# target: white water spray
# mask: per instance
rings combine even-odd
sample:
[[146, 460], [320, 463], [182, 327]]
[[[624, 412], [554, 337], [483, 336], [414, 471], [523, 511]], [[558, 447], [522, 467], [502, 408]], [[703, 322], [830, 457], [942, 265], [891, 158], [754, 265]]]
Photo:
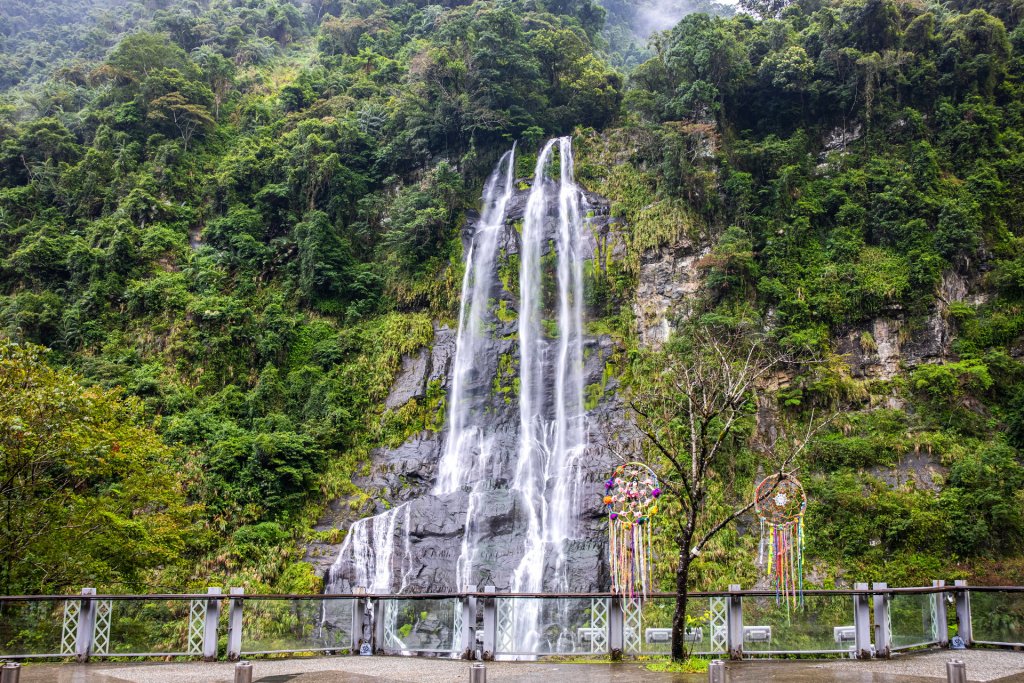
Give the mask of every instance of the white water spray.
[[361, 519], [352, 524], [345, 538], [337, 558], [329, 571], [327, 579], [328, 592], [341, 592], [341, 572], [346, 559], [350, 559], [355, 570], [354, 577], [350, 578], [351, 587], [364, 587], [370, 593], [388, 593], [392, 592], [393, 562], [399, 516], [405, 510], [402, 532], [405, 539], [403, 546], [406, 554], [399, 563], [403, 570], [406, 563], [411, 564], [409, 553], [409, 524], [408, 503], [404, 503], [377, 516]]
[[[579, 207], [580, 193], [575, 183], [571, 139], [567, 137], [549, 141], [539, 155], [524, 220], [520, 258], [520, 438], [519, 455], [513, 487], [519, 494], [527, 519], [523, 557], [513, 573], [512, 592], [543, 592], [549, 556], [553, 570], [547, 589], [566, 591], [565, 543], [575, 534], [577, 487], [580, 459], [585, 449], [582, 352], [582, 313], [583, 279], [581, 254], [582, 224]], [[543, 276], [542, 259], [545, 245], [553, 242], [557, 263], [557, 340], [547, 340], [543, 334]], [[521, 651], [534, 651], [539, 639], [540, 601], [524, 600], [516, 607], [515, 639]], [[560, 169], [555, 217], [550, 215], [549, 193], [555, 184], [548, 176], [557, 144]], [[553, 364], [549, 355], [556, 352]]]
[[489, 438], [484, 429], [485, 419], [481, 398], [471, 394], [470, 384], [489, 339], [485, 324], [495, 316], [490, 308], [498, 241], [505, 224], [507, 206], [513, 192], [515, 148], [504, 155], [485, 186], [480, 226], [469, 249], [463, 278], [458, 331], [451, 393], [449, 397], [448, 434], [444, 452], [441, 458], [433, 493], [439, 495], [452, 493], [468, 483], [478, 481], [486, 476], [484, 469]]

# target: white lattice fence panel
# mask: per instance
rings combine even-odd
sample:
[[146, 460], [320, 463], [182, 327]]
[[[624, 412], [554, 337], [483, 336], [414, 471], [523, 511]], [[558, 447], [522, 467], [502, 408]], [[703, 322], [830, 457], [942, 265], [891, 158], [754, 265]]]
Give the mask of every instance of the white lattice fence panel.
[[710, 615], [711, 644], [713, 652], [727, 652], [728, 648], [727, 613], [727, 599], [724, 597], [712, 597], [710, 600]]
[[384, 645], [385, 649], [398, 650], [405, 649], [405, 644], [399, 637], [397, 629], [398, 609], [398, 601], [390, 600], [383, 601], [384, 623]]
[[593, 653], [603, 653], [607, 651], [608, 647], [608, 625], [609, 601], [606, 599], [591, 599], [590, 626], [593, 635], [590, 641], [590, 651]]
[[205, 631], [206, 607], [206, 600], [192, 600], [190, 604], [189, 619], [188, 644], [187, 654], [191, 655], [202, 655]]
[[514, 646], [514, 614], [513, 599], [509, 598], [498, 598], [496, 602], [496, 653], [512, 653]]
[[96, 620], [93, 639], [92, 653], [98, 655], [104, 655], [109, 654], [110, 648], [110, 635], [113, 605], [112, 600], [101, 600], [96, 603]]
[[80, 616], [81, 614], [81, 601], [73, 600], [64, 601], [62, 636], [61, 643], [61, 655], [73, 656], [77, 654], [77, 636]]
[[886, 601], [885, 622], [886, 635], [885, 639], [891, 646], [893, 633], [892, 624], [892, 609], [891, 602], [888, 597], [882, 598]]
[[629, 654], [640, 654], [642, 649], [641, 632], [642, 634], [642, 603], [638, 600], [627, 600], [622, 604], [624, 629], [623, 638], [624, 651]]
[[463, 606], [461, 601], [454, 601], [453, 628], [451, 649], [456, 652], [460, 651], [462, 646], [462, 638], [464, 625], [463, 614]]

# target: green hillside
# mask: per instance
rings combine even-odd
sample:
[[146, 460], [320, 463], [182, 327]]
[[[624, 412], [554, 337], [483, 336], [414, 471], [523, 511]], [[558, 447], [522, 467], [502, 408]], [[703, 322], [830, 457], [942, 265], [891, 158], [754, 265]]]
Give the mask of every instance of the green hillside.
[[[780, 420], [801, 423], [814, 411], [840, 413], [830, 430], [808, 450], [800, 475], [808, 490], [809, 577], [820, 583], [876, 579], [895, 584], [956, 577], [1006, 582], [1024, 580], [1024, 310], [1024, 3], [999, 1], [934, 4], [892, 0], [753, 2], [731, 18], [692, 13], [645, 47], [622, 4], [577, 0], [420, 1], [376, 0], [52, 0], [15, 2], [0, 7], [0, 333], [0, 387], [31, 375], [49, 389], [30, 401], [22, 387], [1, 398], [0, 450], [23, 448], [21, 415], [77, 397], [63, 434], [31, 442], [42, 463], [79, 451], [106, 463], [43, 482], [0, 488], [0, 525], [7, 543], [32, 518], [14, 517], [5, 501], [45, 514], [38, 502], [70, 488], [80, 497], [153, 496], [109, 512], [124, 534], [94, 535], [67, 571], [45, 571], [68, 526], [91, 523], [91, 505], [67, 506], [64, 525], [49, 524], [0, 571], [0, 590], [16, 593], [74, 590], [83, 584], [122, 589], [199, 587], [228, 577], [249, 590], [315, 590], [319, 581], [300, 558], [328, 499], [360, 500], [349, 476], [365, 467], [371, 450], [444, 425], [444, 396], [434, 392], [393, 412], [383, 404], [403, 356], [432, 341], [434, 321], [454, 322], [462, 274], [461, 227], [499, 156], [518, 140], [523, 177], [543, 139], [574, 133], [582, 184], [609, 199], [626, 227], [624, 253], [588, 276], [591, 326], [614, 336], [623, 362], [610, 370], [639, 393], [652, 352], [643, 331], [643, 282], [653, 254], [691, 254], [697, 281], [690, 316], [711, 326], [764, 328], [776, 346], [820, 359], [783, 380]], [[750, 537], [737, 544], [734, 529], [699, 565], [701, 586], [754, 581]], [[736, 442], [726, 483], [749, 480], [758, 460], [750, 443]], [[107, 561], [129, 538], [146, 550], [126, 560]], [[17, 459], [4, 457], [0, 479], [14, 479]], [[107, 464], [104, 453], [124, 441], [123, 459]], [[722, 501], [744, 493], [724, 484]]]

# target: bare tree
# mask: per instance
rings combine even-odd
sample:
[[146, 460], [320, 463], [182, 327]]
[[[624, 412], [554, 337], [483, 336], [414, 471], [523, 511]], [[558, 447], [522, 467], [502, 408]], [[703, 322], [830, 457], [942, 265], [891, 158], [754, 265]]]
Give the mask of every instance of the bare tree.
[[[779, 372], [793, 361], [785, 354], [770, 347], [763, 339], [738, 332], [722, 332], [699, 326], [685, 336], [678, 349], [657, 356], [643, 380], [647, 387], [630, 402], [637, 417], [636, 423], [651, 448], [652, 462], [669, 494], [680, 498], [683, 510], [675, 531], [679, 552], [676, 574], [676, 604], [672, 627], [672, 658], [683, 660], [689, 575], [692, 563], [711, 540], [736, 519], [750, 512], [756, 502], [752, 499], [718, 516], [709, 512], [708, 495], [715, 468], [752, 433], [759, 393], [770, 392]], [[757, 444], [777, 478], [775, 484], [762, 492], [762, 498], [768, 498], [781, 481], [792, 475], [794, 462], [812, 438], [830, 419], [815, 421], [813, 413], [804, 439], [790, 441], [776, 432]]]

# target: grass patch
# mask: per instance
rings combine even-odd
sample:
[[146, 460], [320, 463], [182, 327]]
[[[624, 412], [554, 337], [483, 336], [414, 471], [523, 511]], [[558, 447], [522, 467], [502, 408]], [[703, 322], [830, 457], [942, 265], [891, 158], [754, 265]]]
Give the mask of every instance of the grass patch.
[[613, 662], [610, 656], [590, 655], [583, 655], [579, 656], [573, 655], [554, 655], [543, 657], [543, 662], [554, 662], [568, 664], [608, 664]]
[[670, 660], [662, 660], [649, 663], [646, 667], [649, 671], [656, 672], [681, 673], [702, 673], [707, 672], [709, 665], [709, 660], [697, 657], [691, 657], [681, 662], [677, 662]]

